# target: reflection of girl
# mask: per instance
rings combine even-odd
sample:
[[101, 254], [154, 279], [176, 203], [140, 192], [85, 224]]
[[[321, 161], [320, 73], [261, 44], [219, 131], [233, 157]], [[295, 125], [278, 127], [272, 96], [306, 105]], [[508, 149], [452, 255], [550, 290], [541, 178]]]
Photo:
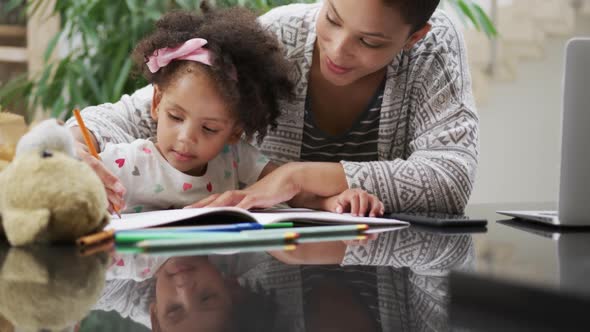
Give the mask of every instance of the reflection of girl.
[[[268, 281], [256, 270], [261, 266], [265, 272], [272, 271], [284, 275], [281, 270], [292, 268], [271, 259], [269, 266], [269, 256], [265, 254], [257, 255], [240, 255], [238, 260], [233, 256], [220, 256], [166, 257], [156, 258], [138, 255], [117, 255], [107, 275], [107, 284], [100, 300], [94, 309], [107, 311], [114, 310], [124, 317], [128, 317], [156, 331], [264, 331], [285, 330], [292, 325], [293, 313], [277, 312], [276, 299], [300, 298], [299, 288], [281, 283], [281, 287], [276, 287], [276, 282]], [[283, 319], [273, 319], [279, 314]], [[301, 317], [300, 312], [293, 316]]]
[[[260, 331], [272, 330], [272, 326], [275, 306], [270, 295], [252, 292], [240, 286], [237, 278], [223, 275], [206, 257], [179, 257], [170, 259], [156, 272], [155, 293], [154, 299], [150, 306], [151, 324], [153, 331]], [[255, 319], [257, 314], [262, 315], [261, 319]]]
[[[327, 250], [318, 250], [317, 245], [308, 250], [303, 244], [291, 255], [276, 255], [280, 261], [265, 253], [221, 256], [162, 259], [156, 260], [137, 256], [119, 257], [109, 273], [110, 280], [97, 309], [114, 310], [158, 331], [174, 331], [207, 329], [214, 330], [265, 331], [311, 331], [331, 327], [352, 329], [355, 325], [363, 321], [364, 331], [417, 330], [448, 330], [447, 314], [448, 288], [447, 272], [451, 269], [469, 267], [473, 259], [472, 241], [470, 236], [436, 236], [408, 230], [383, 235], [364, 246], [345, 246], [323, 243]], [[340, 248], [340, 255], [330, 255], [331, 248]], [[290, 265], [284, 263], [317, 264], [321, 265]], [[258, 322], [266, 325], [251, 325]]]

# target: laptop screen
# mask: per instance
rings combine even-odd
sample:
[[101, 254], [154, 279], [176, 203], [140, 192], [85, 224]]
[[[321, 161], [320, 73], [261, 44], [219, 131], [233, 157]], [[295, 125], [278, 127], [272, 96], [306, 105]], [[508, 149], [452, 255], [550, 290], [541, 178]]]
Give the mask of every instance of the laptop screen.
[[571, 225], [581, 225], [590, 223], [590, 38], [574, 38], [568, 42], [566, 47], [562, 123], [562, 137], [560, 183], [559, 206], [559, 219], [561, 223]]

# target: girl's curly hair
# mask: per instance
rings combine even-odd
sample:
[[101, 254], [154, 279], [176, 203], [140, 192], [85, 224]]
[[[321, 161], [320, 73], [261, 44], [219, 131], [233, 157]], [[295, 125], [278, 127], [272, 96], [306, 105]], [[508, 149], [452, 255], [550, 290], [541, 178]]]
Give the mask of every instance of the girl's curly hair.
[[[133, 53], [133, 58], [146, 79], [164, 89], [180, 74], [192, 71], [188, 66], [196, 65], [208, 74], [216, 84], [219, 92], [225, 99], [242, 127], [247, 138], [251, 140], [255, 135], [259, 143], [267, 132], [268, 126], [275, 127], [279, 112], [279, 100], [292, 98], [293, 84], [288, 76], [289, 64], [283, 56], [278, 42], [275, 36], [265, 30], [256, 20], [256, 16], [250, 11], [241, 7], [235, 7], [224, 9], [212, 9], [204, 0], [201, 4], [201, 15], [185, 11], [177, 11], [167, 14], [157, 21], [155, 31], [139, 42]], [[215, 54], [212, 67], [189, 61], [174, 61], [155, 73], [151, 73], [146, 66], [147, 58], [160, 48], [175, 48], [191, 38], [203, 38], [209, 42], [204, 46]], [[237, 81], [230, 75], [233, 66], [237, 75]]]

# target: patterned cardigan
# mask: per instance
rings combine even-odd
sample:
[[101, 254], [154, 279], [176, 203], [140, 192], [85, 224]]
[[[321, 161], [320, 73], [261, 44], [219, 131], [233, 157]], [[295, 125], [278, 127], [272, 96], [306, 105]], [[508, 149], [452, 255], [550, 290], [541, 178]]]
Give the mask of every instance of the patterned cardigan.
[[[462, 36], [448, 17], [441, 11], [436, 11], [431, 20], [432, 30], [410, 50], [401, 52], [388, 67], [379, 123], [378, 138], [378, 161], [354, 162], [342, 161], [349, 187], [360, 187], [378, 196], [384, 203], [387, 211], [434, 211], [456, 213], [463, 211], [472, 190], [478, 158], [478, 121], [471, 89], [471, 82]], [[277, 128], [270, 132], [259, 147], [265, 154], [278, 163], [300, 160], [304, 121], [304, 109], [314, 44], [316, 38], [315, 23], [321, 4], [295, 4], [277, 8], [260, 17], [260, 23], [277, 36], [283, 47], [284, 55], [292, 64], [291, 76], [296, 84], [295, 99], [289, 103], [283, 102]], [[87, 125], [96, 137], [102, 150], [107, 142], [128, 142], [134, 139], [155, 136], [156, 125], [149, 115], [152, 87], [145, 87], [113, 104], [105, 104], [84, 109], [82, 114]], [[76, 125], [70, 118], [68, 125]]]

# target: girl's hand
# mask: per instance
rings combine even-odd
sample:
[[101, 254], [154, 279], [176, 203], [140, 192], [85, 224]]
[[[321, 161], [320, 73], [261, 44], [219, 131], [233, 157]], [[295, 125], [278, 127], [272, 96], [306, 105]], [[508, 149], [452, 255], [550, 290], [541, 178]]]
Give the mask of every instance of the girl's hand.
[[104, 184], [109, 202], [109, 213], [114, 213], [113, 206], [115, 206], [119, 209], [123, 209], [125, 207], [125, 203], [123, 197], [126, 191], [125, 187], [121, 183], [117, 177], [106, 168], [102, 162], [94, 157], [90, 154], [78, 127], [73, 127], [71, 130], [74, 136], [76, 145], [75, 148], [77, 154], [81, 159], [84, 162], [92, 168]]
[[224, 206], [234, 206], [246, 209], [261, 208], [268, 208], [273, 206], [290, 200], [300, 192], [300, 187], [294, 183], [291, 178], [290, 169], [283, 166], [265, 176], [257, 182], [242, 190], [235, 190], [227, 191], [221, 194], [214, 194], [194, 204], [184, 207], [187, 208], [217, 207]]
[[344, 190], [341, 194], [326, 198], [323, 204], [324, 209], [331, 212], [340, 213], [349, 212], [354, 216], [364, 216], [377, 217], [384, 214], [384, 205], [377, 197], [358, 188]]

